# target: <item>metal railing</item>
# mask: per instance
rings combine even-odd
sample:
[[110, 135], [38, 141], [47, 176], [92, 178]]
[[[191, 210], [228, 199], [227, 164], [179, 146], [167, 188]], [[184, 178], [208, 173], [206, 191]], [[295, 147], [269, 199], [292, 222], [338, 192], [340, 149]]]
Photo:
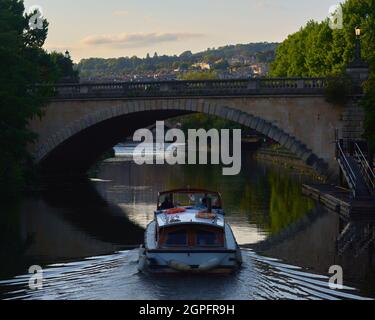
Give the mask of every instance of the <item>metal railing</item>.
[[375, 176], [374, 172], [362, 150], [358, 144], [359, 143], [355, 143], [355, 156], [360, 166], [360, 170], [363, 177], [370, 192], [371, 193], [373, 194], [375, 190]]
[[185, 96], [221, 96], [262, 95], [296, 95], [300, 94], [323, 95], [328, 82], [328, 78], [256, 78], [254, 79], [212, 80], [182, 81], [140, 82], [127, 82], [93, 83], [61, 84], [53, 87], [56, 99], [65, 99], [127, 97], [162, 97]]
[[343, 255], [350, 247], [353, 251], [355, 257], [357, 257], [367, 249], [368, 249], [369, 245], [374, 242], [375, 238], [375, 229], [374, 225], [365, 221], [361, 222], [357, 221], [350, 221], [340, 234], [337, 240], [337, 248], [339, 255]]
[[356, 197], [357, 179], [357, 178], [352, 167], [351, 166], [345, 153], [343, 150], [342, 145], [342, 141], [338, 141], [336, 144], [337, 150], [337, 158], [340, 166], [343, 171], [345, 176], [348, 181], [348, 183], [351, 188], [352, 193], [354, 198]]

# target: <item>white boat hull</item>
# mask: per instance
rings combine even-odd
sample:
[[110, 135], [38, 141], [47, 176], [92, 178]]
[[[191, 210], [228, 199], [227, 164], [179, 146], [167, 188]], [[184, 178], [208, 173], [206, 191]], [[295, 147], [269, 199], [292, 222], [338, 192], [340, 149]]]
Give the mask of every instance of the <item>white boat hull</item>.
[[240, 249], [235, 240], [229, 225], [226, 226], [226, 248], [220, 249], [190, 249], [190, 248], [178, 250], [174, 249], [157, 249], [154, 240], [155, 238], [153, 232], [155, 226], [151, 223], [148, 227], [145, 234], [145, 246], [140, 247], [139, 266], [139, 270], [142, 271], [156, 273], [179, 273], [183, 272], [190, 273], [233, 273], [242, 265], [242, 258]]
[[151, 252], [145, 251], [144, 257], [140, 257], [140, 261], [145, 261], [142, 271], [157, 272], [165, 273], [166, 272], [178, 272], [201, 273], [231, 273], [238, 269], [240, 265], [240, 261], [237, 260], [237, 253], [232, 251], [212, 252], [197, 252], [193, 251], [187, 252], [168, 252], [155, 250]]

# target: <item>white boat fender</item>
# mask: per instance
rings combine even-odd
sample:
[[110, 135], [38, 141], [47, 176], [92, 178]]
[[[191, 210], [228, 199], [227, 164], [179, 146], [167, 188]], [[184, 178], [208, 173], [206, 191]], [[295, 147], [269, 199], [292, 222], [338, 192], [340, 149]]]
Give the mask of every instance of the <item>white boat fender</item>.
[[221, 261], [217, 258], [214, 258], [199, 266], [198, 269], [200, 271], [208, 271], [214, 269], [219, 266]]
[[172, 260], [168, 262], [168, 264], [171, 268], [176, 270], [179, 271], [189, 271], [191, 270], [191, 266], [174, 260]]

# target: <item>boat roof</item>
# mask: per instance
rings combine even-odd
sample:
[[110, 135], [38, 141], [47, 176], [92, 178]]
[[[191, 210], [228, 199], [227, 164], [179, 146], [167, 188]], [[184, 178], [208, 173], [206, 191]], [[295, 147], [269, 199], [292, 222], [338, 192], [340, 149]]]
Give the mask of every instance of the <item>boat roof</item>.
[[216, 219], [207, 219], [199, 218], [195, 215], [202, 210], [199, 208], [191, 208], [187, 207], [185, 212], [174, 214], [168, 214], [161, 211], [156, 212], [156, 218], [159, 228], [170, 227], [180, 225], [193, 224], [207, 225], [220, 228], [225, 228], [225, 220], [224, 215], [221, 209], [219, 210], [213, 210], [213, 213], [216, 213]]

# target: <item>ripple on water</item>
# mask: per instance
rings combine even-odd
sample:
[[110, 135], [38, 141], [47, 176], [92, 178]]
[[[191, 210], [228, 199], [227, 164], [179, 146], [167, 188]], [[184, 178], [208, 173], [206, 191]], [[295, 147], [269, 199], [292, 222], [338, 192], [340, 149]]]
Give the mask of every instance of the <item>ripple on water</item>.
[[44, 282], [43, 289], [36, 291], [28, 290], [29, 275], [20, 275], [10, 280], [0, 281], [0, 286], [3, 299], [88, 299], [142, 299], [146, 300], [165, 299], [198, 300], [204, 299], [221, 300], [237, 299], [241, 300], [288, 299], [309, 300], [326, 299], [330, 300], [345, 299], [367, 299], [360, 296], [356, 289], [347, 286], [342, 290], [333, 290], [329, 288], [327, 276], [309, 273], [298, 267], [286, 264], [276, 259], [262, 257], [250, 250], [243, 250], [244, 267], [237, 273], [231, 276], [186, 276], [182, 277], [146, 275], [138, 273], [137, 268], [138, 250], [118, 252], [112, 255], [93, 257], [77, 262], [55, 264], [47, 266], [44, 270]]

